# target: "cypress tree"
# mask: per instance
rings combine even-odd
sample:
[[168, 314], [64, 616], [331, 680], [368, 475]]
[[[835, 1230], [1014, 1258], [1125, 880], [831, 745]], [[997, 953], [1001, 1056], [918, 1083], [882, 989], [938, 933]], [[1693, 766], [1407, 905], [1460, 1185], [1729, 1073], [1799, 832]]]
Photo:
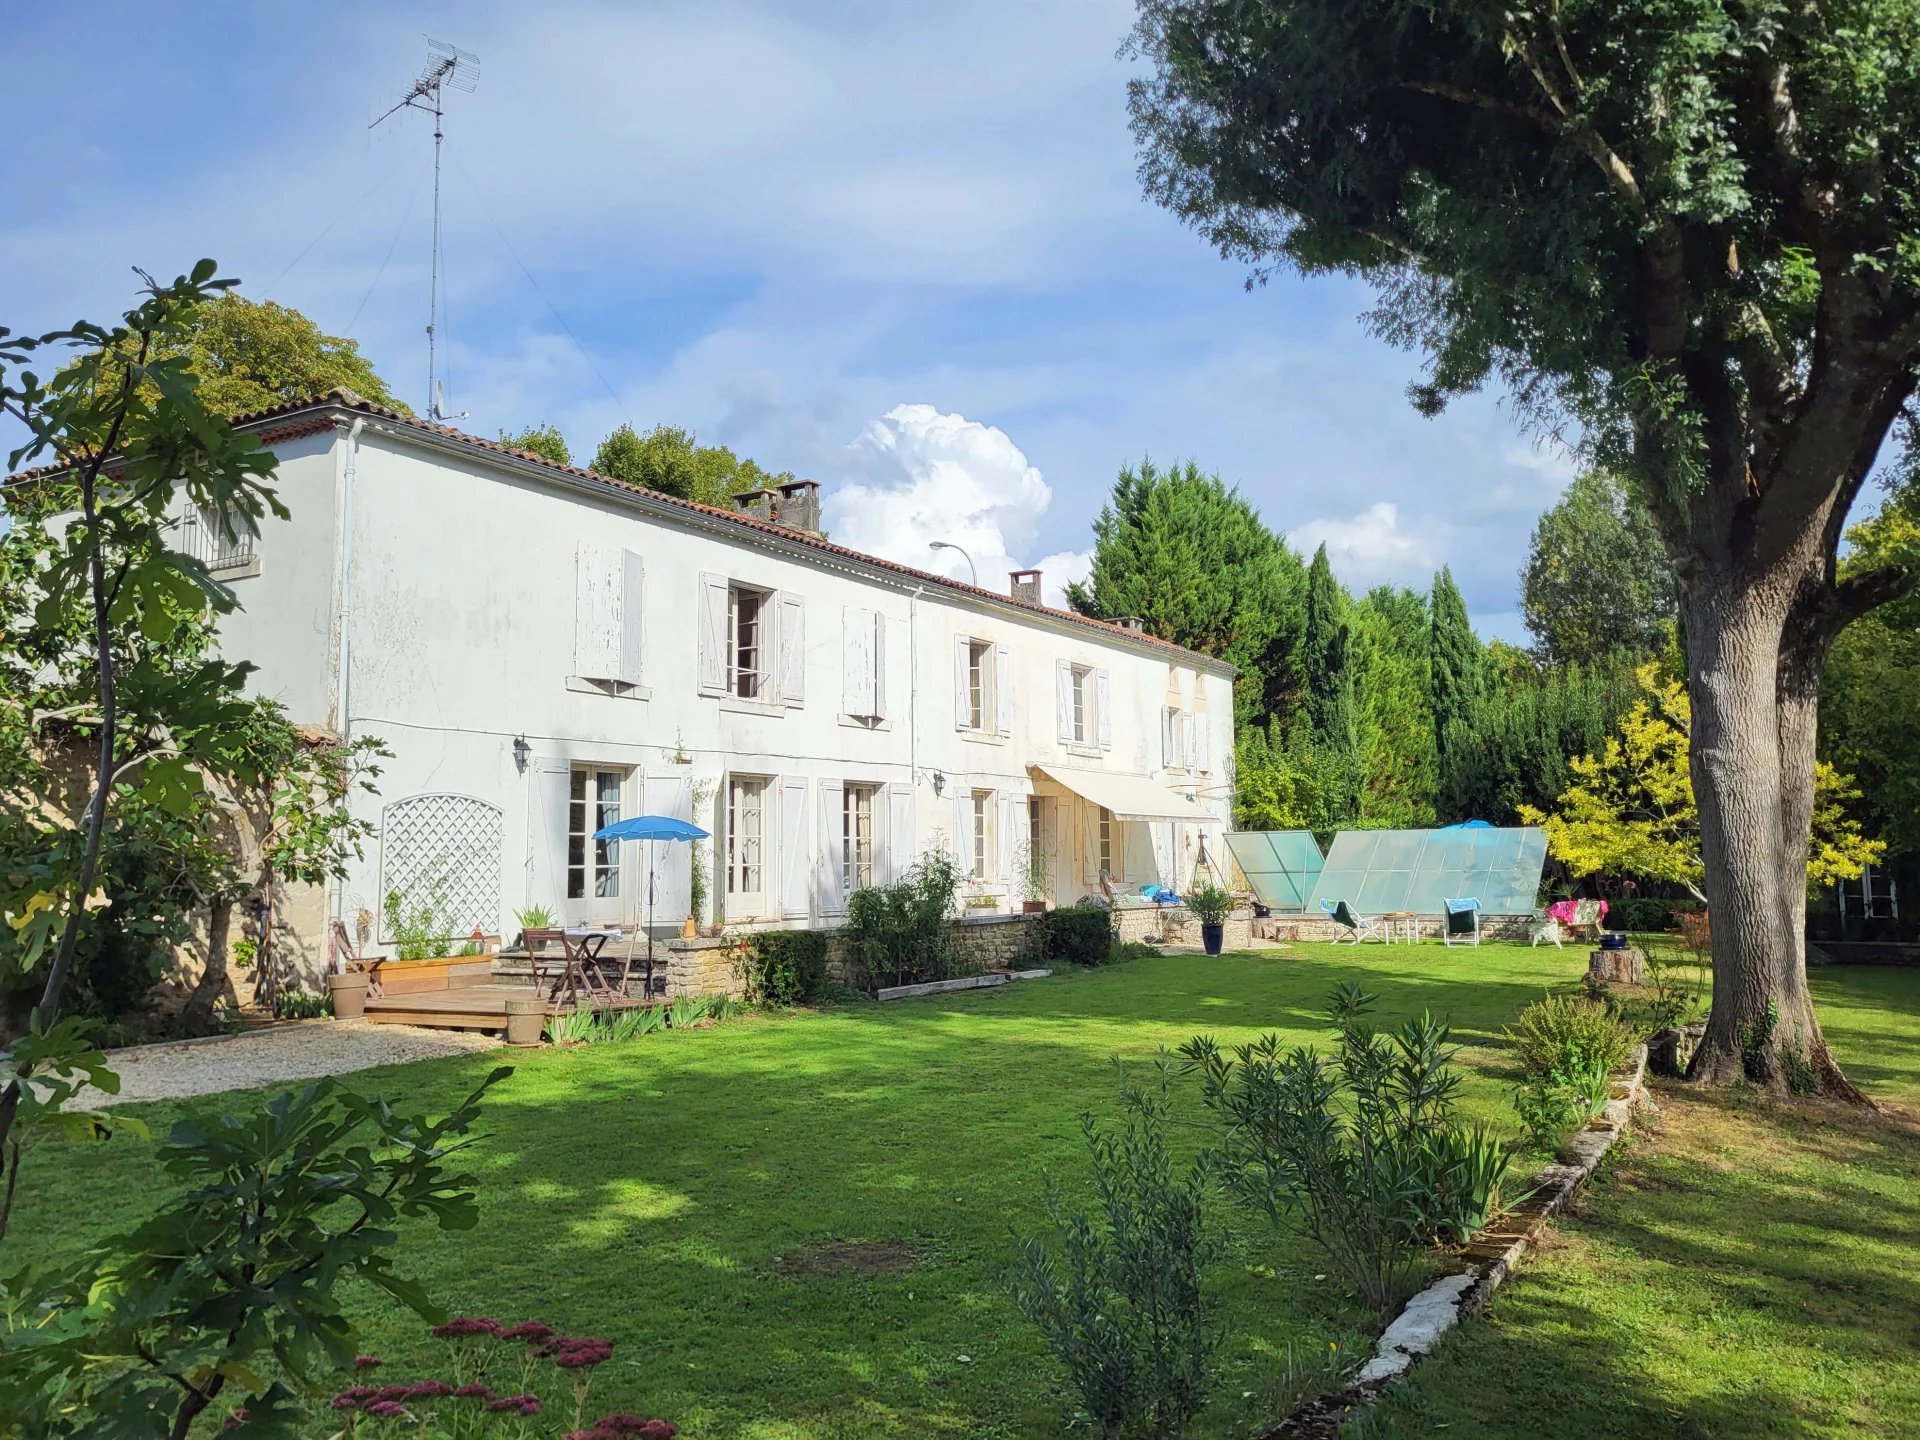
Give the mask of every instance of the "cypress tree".
[[1304, 628], [1301, 648], [1302, 714], [1306, 736], [1321, 759], [1318, 767], [1328, 791], [1322, 797], [1323, 810], [1337, 822], [1358, 818], [1363, 781], [1347, 596], [1332, 572], [1324, 544], [1316, 552], [1307, 573]]
[[1470, 624], [1463, 597], [1446, 566], [1434, 578], [1431, 607], [1431, 686], [1435, 744], [1439, 778], [1437, 799], [1441, 820], [1473, 818], [1451, 809], [1448, 798], [1460, 794], [1463, 785], [1453, 773], [1454, 757], [1450, 754], [1453, 738], [1464, 734], [1476, 722], [1478, 705], [1484, 693], [1485, 656]]

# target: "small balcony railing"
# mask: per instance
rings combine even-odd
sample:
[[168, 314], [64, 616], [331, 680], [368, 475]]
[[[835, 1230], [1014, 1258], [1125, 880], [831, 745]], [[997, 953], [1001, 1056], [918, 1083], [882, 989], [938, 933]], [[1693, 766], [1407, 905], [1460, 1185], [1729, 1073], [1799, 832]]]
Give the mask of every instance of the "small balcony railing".
[[188, 509], [176, 527], [176, 548], [180, 553], [199, 560], [215, 573], [249, 565], [255, 557], [256, 536], [242, 522], [230, 538], [221, 532], [217, 524], [197, 509]]

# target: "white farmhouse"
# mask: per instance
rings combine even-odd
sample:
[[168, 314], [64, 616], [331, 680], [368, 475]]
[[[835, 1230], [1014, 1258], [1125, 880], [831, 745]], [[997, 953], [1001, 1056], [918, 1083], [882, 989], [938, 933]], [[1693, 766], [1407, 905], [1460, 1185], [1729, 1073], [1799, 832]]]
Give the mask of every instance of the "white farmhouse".
[[379, 834], [343, 885], [285, 918], [317, 959], [327, 916], [384, 942], [383, 895], [440, 888], [459, 932], [513, 937], [515, 910], [540, 904], [566, 922], [638, 922], [651, 877], [657, 933], [677, 932], [690, 913], [690, 848], [659, 845], [649, 878], [644, 845], [595, 843], [591, 832], [619, 817], [651, 812], [689, 818], [710, 831], [706, 915], [729, 926], [833, 926], [851, 889], [895, 876], [930, 846], [950, 847], [970, 874], [964, 890], [1019, 910], [1030, 853], [1042, 856], [1051, 899], [1067, 903], [1100, 887], [1187, 886], [1199, 864], [1220, 856], [1233, 756], [1231, 667], [1134, 630], [1043, 606], [1036, 572], [1016, 573], [1004, 595], [837, 547], [818, 532], [818, 488], [810, 481], [739, 497], [735, 514], [611, 481], [335, 393], [245, 421], [279, 457], [278, 490], [292, 517], [224, 546], [188, 515], [182, 529], [244, 606], [223, 624], [228, 654], [257, 663], [256, 686], [285, 703], [294, 720], [348, 738], [375, 734], [391, 749], [376, 797], [360, 797]]

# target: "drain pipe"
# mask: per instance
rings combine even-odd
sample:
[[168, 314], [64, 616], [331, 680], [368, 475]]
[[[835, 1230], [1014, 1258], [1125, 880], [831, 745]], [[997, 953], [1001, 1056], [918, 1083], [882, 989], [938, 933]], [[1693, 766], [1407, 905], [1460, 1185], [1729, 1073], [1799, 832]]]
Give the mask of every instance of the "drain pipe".
[[[363, 416], [354, 418], [345, 439], [339, 502], [337, 509], [340, 538], [337, 546], [336, 609], [338, 629], [336, 660], [335, 707], [336, 731], [343, 746], [351, 737], [350, 687], [351, 637], [351, 599], [350, 578], [353, 538], [353, 505], [360, 436], [367, 422]], [[334, 919], [345, 920], [343, 883], [335, 880], [332, 885]]]

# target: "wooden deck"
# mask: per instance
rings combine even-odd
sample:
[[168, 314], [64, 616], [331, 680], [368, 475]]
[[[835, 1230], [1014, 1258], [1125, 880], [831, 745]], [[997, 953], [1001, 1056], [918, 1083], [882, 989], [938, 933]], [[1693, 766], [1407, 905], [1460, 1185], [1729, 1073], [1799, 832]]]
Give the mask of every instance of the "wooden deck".
[[[472, 983], [447, 989], [368, 997], [365, 1006], [365, 1018], [372, 1023], [403, 1024], [429, 1028], [491, 1030], [505, 1030], [507, 1001], [543, 994], [546, 987], [537, 990], [530, 983]], [[594, 1009], [627, 1009], [648, 1003], [637, 996], [590, 1002]], [[565, 1001], [547, 1006], [548, 1015], [570, 1011], [575, 1006]]]

